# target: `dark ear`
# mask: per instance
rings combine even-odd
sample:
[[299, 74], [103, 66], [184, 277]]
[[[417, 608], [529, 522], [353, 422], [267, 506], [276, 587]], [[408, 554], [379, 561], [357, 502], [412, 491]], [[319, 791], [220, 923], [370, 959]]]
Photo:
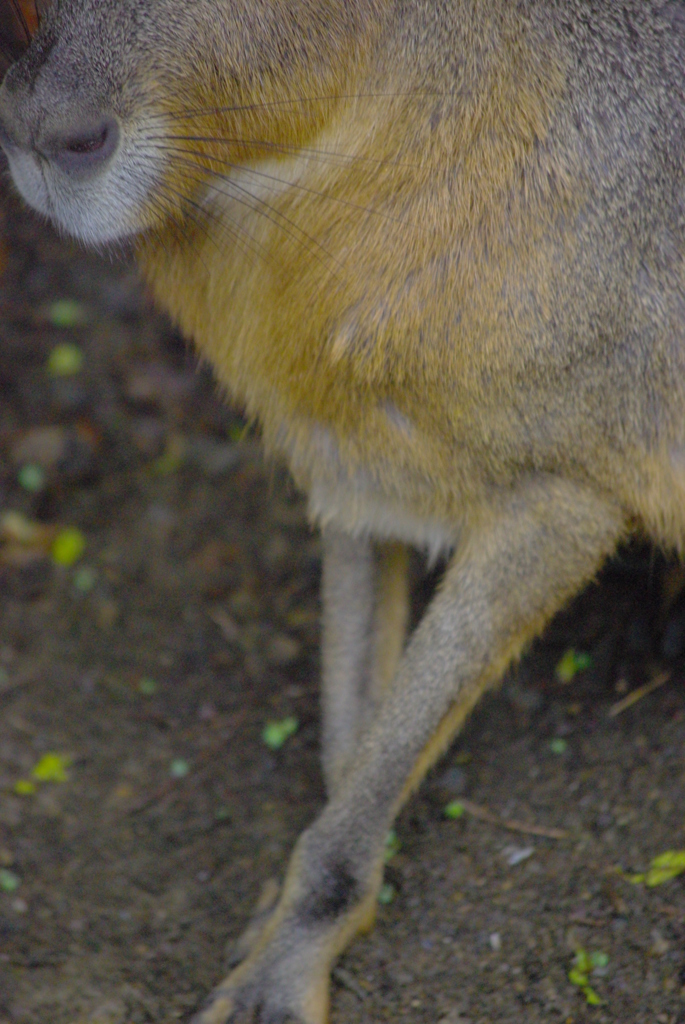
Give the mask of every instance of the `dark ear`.
[[0, 73], [4, 74], [12, 62], [20, 57], [28, 46], [38, 26], [41, 15], [51, 0], [0, 0]]

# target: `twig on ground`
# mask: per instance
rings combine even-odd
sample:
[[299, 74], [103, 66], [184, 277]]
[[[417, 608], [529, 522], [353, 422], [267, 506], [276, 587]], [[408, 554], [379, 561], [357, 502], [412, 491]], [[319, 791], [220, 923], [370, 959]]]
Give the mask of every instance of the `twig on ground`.
[[611, 706], [607, 713], [607, 718], [614, 718], [633, 705], [669, 681], [671, 677], [671, 672], [667, 670], [659, 673], [649, 682], [639, 687], [632, 691], [625, 697]]
[[606, 923], [606, 919], [601, 919], [589, 917], [581, 911], [574, 911], [569, 916], [569, 920], [575, 924], [579, 924], [588, 927], [604, 927]]
[[332, 970], [332, 976], [340, 985], [356, 995], [359, 1000], [363, 1002], [367, 1000], [367, 994], [356, 980], [351, 972], [341, 967], [337, 967]]
[[517, 821], [503, 818], [485, 807], [474, 803], [469, 800], [460, 798], [459, 802], [467, 813], [476, 818], [499, 826], [511, 831], [557, 840], [565, 839], [568, 835], [564, 830], [535, 825], [530, 825]]

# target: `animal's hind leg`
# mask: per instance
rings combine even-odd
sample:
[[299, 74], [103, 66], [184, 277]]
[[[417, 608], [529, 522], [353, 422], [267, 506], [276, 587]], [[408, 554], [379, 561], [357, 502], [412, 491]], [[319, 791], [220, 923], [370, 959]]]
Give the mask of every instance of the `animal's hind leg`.
[[409, 553], [406, 545], [399, 543], [385, 543], [377, 546], [377, 569], [372, 644], [372, 654], [367, 701], [371, 715], [375, 715], [395, 677], [405, 643], [409, 613]]
[[376, 544], [365, 538], [355, 538], [331, 528], [323, 530], [324, 555], [323, 570], [322, 710], [323, 714], [322, 743], [324, 773], [329, 796], [333, 795], [338, 784], [348, 770], [363, 731], [368, 728], [395, 673], [404, 646], [409, 603], [407, 546], [398, 543]]
[[411, 639], [395, 679], [369, 729], [363, 733], [354, 758], [319, 818], [301, 837], [292, 856], [281, 901], [249, 958], [216, 990], [206, 1009], [196, 1017], [195, 1024], [322, 1024], [327, 1019], [329, 971], [333, 961], [368, 918], [382, 877], [384, 840], [403, 799], [471, 709], [485, 687], [499, 676], [510, 659], [562, 604], [590, 578], [619, 539], [625, 524], [620, 510], [599, 495], [573, 482], [544, 477], [528, 481], [490, 505], [468, 530], [430, 607]]

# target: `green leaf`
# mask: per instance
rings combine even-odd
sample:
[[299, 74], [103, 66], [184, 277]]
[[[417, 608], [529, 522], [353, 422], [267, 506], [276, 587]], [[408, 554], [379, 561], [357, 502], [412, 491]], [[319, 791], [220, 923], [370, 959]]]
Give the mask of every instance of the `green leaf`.
[[48, 373], [54, 377], [65, 377], [77, 375], [82, 368], [84, 359], [82, 350], [76, 345], [72, 343], [63, 343], [54, 347], [48, 358], [47, 365]]
[[576, 652], [573, 648], [569, 648], [564, 654], [558, 663], [555, 670], [555, 674], [558, 681], [563, 684], [569, 684], [578, 672], [588, 669], [592, 664], [592, 659], [590, 655], [584, 652]]
[[445, 807], [443, 812], [446, 818], [454, 820], [462, 817], [465, 813], [465, 807], [460, 801], [455, 800], [448, 803]]
[[46, 480], [46, 473], [42, 466], [34, 463], [28, 463], [21, 467], [18, 473], [18, 481], [21, 487], [30, 493], [38, 493], [44, 488]]
[[190, 770], [190, 766], [186, 760], [180, 758], [173, 760], [170, 766], [170, 775], [174, 778], [182, 778], [188, 775]]
[[60, 531], [55, 538], [52, 545], [52, 558], [59, 565], [66, 567], [73, 565], [82, 557], [86, 547], [86, 540], [81, 531], [74, 527], [69, 527]]
[[646, 873], [630, 874], [623, 874], [624, 878], [633, 885], [643, 883], [650, 887], [654, 887], [670, 881], [685, 872], [685, 850], [670, 850], [653, 858]]
[[18, 779], [13, 788], [16, 795], [24, 797], [33, 795], [36, 791], [36, 787], [35, 783], [27, 779]]
[[74, 587], [81, 593], [89, 593], [94, 587], [97, 580], [97, 573], [92, 567], [86, 566], [82, 566], [75, 571], [73, 578]]
[[390, 883], [386, 882], [381, 885], [378, 894], [378, 902], [382, 905], [389, 905], [394, 900], [396, 893], [396, 888]]
[[591, 1005], [603, 1005], [604, 1002], [594, 990], [591, 986], [587, 985], [583, 987], [583, 992], [585, 996], [587, 1003]]
[[586, 986], [588, 982], [588, 974], [576, 968], [572, 968], [569, 972], [568, 978], [571, 983], [577, 986], [582, 987]]
[[645, 883], [648, 887], [654, 887], [669, 881], [685, 872], [685, 850], [676, 851], [671, 849], [653, 859], [646, 874]]
[[1, 890], [7, 893], [13, 893], [18, 889], [21, 883], [20, 877], [13, 872], [6, 869], [0, 869], [0, 890]]
[[68, 780], [68, 774], [67, 769], [71, 763], [71, 757], [52, 752], [43, 755], [32, 770], [31, 774], [33, 779], [40, 782], [52, 782], [63, 783]]
[[291, 736], [295, 734], [300, 726], [297, 718], [293, 716], [289, 716], [279, 721], [271, 721], [267, 722], [262, 732], [262, 741], [272, 750], [279, 750]]
[[394, 829], [391, 829], [386, 837], [384, 852], [384, 859], [387, 864], [400, 850], [401, 848], [401, 843]]
[[87, 320], [85, 310], [82, 304], [72, 299], [62, 299], [56, 301], [50, 306], [49, 315], [49, 319], [54, 326], [61, 328], [72, 328], [82, 324]]
[[187, 453], [187, 444], [181, 435], [173, 435], [169, 440], [164, 452], [156, 459], [151, 463], [150, 470], [154, 476], [168, 476], [177, 472], [183, 465], [186, 459]]

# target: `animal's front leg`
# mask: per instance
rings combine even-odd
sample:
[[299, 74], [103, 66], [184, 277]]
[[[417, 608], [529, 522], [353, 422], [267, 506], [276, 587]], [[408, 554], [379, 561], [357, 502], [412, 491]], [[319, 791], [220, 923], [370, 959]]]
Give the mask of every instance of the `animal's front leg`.
[[[408, 571], [408, 553], [405, 545], [393, 543], [374, 544], [367, 538], [354, 538], [331, 527], [323, 530], [323, 673], [322, 694], [323, 730], [322, 743], [323, 767], [329, 798], [333, 795], [354, 761], [361, 734], [368, 729], [393, 678], [404, 646], [409, 602]], [[231, 960], [232, 966], [244, 959], [258, 943], [273, 914], [279, 889], [274, 885], [265, 889], [249, 924], [236, 943]]]
[[428, 612], [410, 642], [395, 680], [369, 729], [361, 734], [355, 757], [318, 820], [303, 834], [294, 851], [280, 902], [251, 955], [214, 993], [207, 1008], [195, 1018], [195, 1024], [324, 1024], [327, 1017], [329, 972], [333, 961], [373, 913], [383, 867], [384, 838], [403, 799], [462, 722], [480, 694], [546, 619], [594, 573], [603, 558], [613, 549], [623, 526], [620, 512], [592, 492], [571, 483], [547, 478], [527, 483], [486, 511], [465, 537]]

